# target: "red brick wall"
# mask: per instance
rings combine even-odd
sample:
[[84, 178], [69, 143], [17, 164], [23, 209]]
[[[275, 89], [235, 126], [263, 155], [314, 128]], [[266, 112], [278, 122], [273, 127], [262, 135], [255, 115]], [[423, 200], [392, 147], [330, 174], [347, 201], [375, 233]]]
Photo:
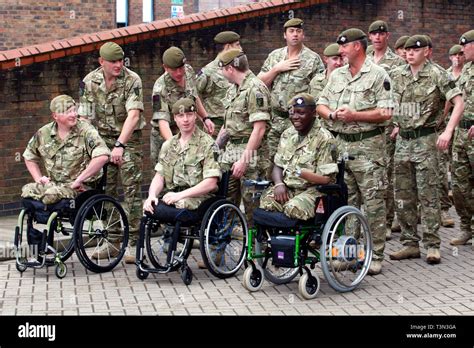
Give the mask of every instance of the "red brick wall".
[[[2, 134], [0, 138], [0, 215], [10, 212], [17, 208], [21, 186], [31, 180], [21, 159], [18, 155], [22, 153], [28, 140], [39, 127], [50, 120], [48, 109], [49, 99], [64, 92], [78, 98], [78, 83], [86, 74], [97, 66], [95, 55], [79, 55], [18, 68], [8, 71], [0, 71], [0, 127]], [[409, 3], [404, 1], [340, 0], [330, 4], [314, 6], [303, 10], [295, 11], [294, 15], [305, 19], [306, 45], [320, 53], [326, 44], [333, 41], [341, 30], [350, 27], [360, 27], [366, 31], [370, 23], [377, 18], [388, 20], [393, 34], [392, 43], [400, 36], [405, 34], [424, 33], [430, 34], [434, 40], [435, 47], [434, 58], [444, 66], [448, 64], [446, 53], [449, 47], [456, 42], [462, 33], [472, 28], [474, 21], [474, 11], [470, 0], [436, 0], [432, 1], [414, 0]], [[188, 60], [197, 71], [215, 57], [216, 53], [211, 40], [220, 30], [234, 30], [241, 34], [243, 47], [248, 55], [252, 71], [257, 73], [270, 50], [283, 46], [282, 27], [289, 14], [278, 14], [233, 24], [226, 27], [218, 26], [203, 30], [184, 33], [170, 37], [136, 43], [125, 46], [126, 56], [130, 58], [130, 68], [138, 73], [143, 79], [145, 103], [145, 115], [148, 122], [151, 118], [151, 93], [153, 84], [162, 72], [161, 63], [161, 56], [164, 50], [173, 44], [181, 47], [187, 55]], [[149, 125], [146, 126], [144, 137], [145, 142], [144, 151], [144, 183], [149, 184], [151, 172], [149, 160]], [[403, 21], [398, 18], [400, 9], [404, 11]], [[169, 12], [169, 5], [164, 8]]]

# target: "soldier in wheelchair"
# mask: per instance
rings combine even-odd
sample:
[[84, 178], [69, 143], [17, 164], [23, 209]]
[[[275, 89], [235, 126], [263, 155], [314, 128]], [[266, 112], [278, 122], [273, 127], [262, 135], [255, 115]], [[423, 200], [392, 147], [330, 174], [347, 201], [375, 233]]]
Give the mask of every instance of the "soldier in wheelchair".
[[[108, 236], [92, 235], [101, 229], [94, 228], [93, 217], [102, 225], [104, 220], [121, 222], [116, 224], [120, 229], [119, 234], [127, 233], [126, 217], [117, 202], [104, 195], [92, 197], [103, 192], [103, 186], [93, 190], [93, 185], [97, 180], [99, 173], [108, 160], [110, 151], [94, 127], [83, 121], [78, 120], [75, 101], [68, 95], [60, 95], [51, 100], [50, 107], [54, 121], [39, 129], [29, 142], [23, 155], [26, 166], [35, 182], [27, 184], [22, 188], [23, 208], [20, 214], [15, 233], [15, 244], [17, 252], [17, 268], [21, 273], [29, 267], [35, 268], [56, 264], [56, 274], [60, 279], [66, 275], [67, 269], [64, 261], [73, 253], [75, 239], [79, 258], [88, 269], [97, 272], [109, 270], [117, 264], [123, 254], [113, 260], [100, 260], [93, 262], [89, 256], [94, 248], [86, 252], [86, 247], [94, 245], [98, 248], [108, 243], [113, 229], [107, 229]], [[25, 233], [29, 246], [36, 246], [36, 252], [27, 256], [22, 250], [22, 243]], [[41, 231], [33, 227], [33, 223], [46, 224], [46, 229]], [[73, 229], [66, 226], [68, 223], [76, 228], [76, 234], [73, 238]], [[45, 168], [45, 174], [41, 170], [41, 165]], [[100, 185], [106, 185], [102, 179]], [[49, 260], [46, 255], [53, 255]], [[105, 206], [112, 206], [108, 210]], [[126, 237], [123, 243], [127, 242]]]
[[[200, 239], [201, 254], [209, 271], [219, 277], [227, 277], [235, 274], [242, 264], [244, 257], [244, 241], [246, 230], [245, 219], [237, 207], [225, 199], [229, 174], [225, 174], [217, 192], [221, 171], [217, 158], [218, 154], [214, 140], [196, 126], [196, 108], [194, 100], [183, 97], [172, 106], [172, 112], [180, 132], [162, 145], [156, 168], [156, 173], [149, 188], [149, 195], [144, 204], [145, 215], [142, 219], [136, 253], [137, 277], [143, 280], [147, 278], [149, 273], [167, 273], [181, 268], [181, 276], [185, 284], [190, 284], [192, 280], [192, 272], [187, 263], [194, 239]], [[145, 263], [144, 251], [145, 247], [154, 269]], [[164, 226], [160, 234], [160, 224]]]
[[250, 228], [248, 234], [247, 260], [251, 267], [246, 268], [243, 278], [243, 286], [251, 291], [259, 290], [263, 283], [263, 276], [275, 284], [289, 283], [299, 272], [301, 276], [299, 283], [300, 294], [306, 299], [315, 298], [319, 289], [319, 281], [317, 275], [312, 273], [307, 265], [314, 269], [316, 263], [321, 260], [323, 271], [331, 286], [340, 291], [349, 291], [359, 284], [367, 271], [370, 262], [371, 244], [370, 235], [365, 218], [357, 209], [347, 206], [347, 189], [344, 183], [344, 160], [337, 164], [335, 150], [334, 139], [329, 131], [321, 127], [319, 120], [315, 116], [316, 104], [314, 98], [305, 92], [290, 99], [290, 119], [293, 125], [282, 134], [277, 152], [275, 156], [272, 176], [274, 184], [263, 192], [260, 203], [260, 208], [254, 211], [255, 228]]

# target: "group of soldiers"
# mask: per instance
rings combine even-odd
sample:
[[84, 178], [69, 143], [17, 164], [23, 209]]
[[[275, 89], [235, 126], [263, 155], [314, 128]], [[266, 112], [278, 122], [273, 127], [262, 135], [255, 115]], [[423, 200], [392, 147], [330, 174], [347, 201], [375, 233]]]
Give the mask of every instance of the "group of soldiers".
[[[420, 257], [418, 223], [420, 218], [427, 262], [433, 264], [441, 262], [439, 225], [453, 226], [454, 222], [447, 212], [451, 204], [448, 194], [447, 169], [451, 161], [454, 203], [461, 220], [461, 234], [450, 243], [456, 245], [468, 243], [472, 237], [474, 152], [472, 142], [474, 131], [474, 67], [474, 30], [466, 32], [449, 52], [453, 66], [447, 71], [431, 60], [433, 41], [426, 35], [405, 36], [397, 40], [394, 53], [388, 46], [390, 35], [388, 23], [378, 20], [372, 23], [367, 33], [357, 28], [344, 30], [323, 52], [323, 58], [304, 45], [304, 20], [293, 18], [285, 22], [282, 33], [287, 45], [271, 52], [257, 76], [250, 70], [247, 57], [241, 47], [239, 34], [231, 31], [220, 32], [214, 39], [218, 52], [217, 57], [196, 74], [179, 47], [171, 47], [164, 52], [162, 61], [165, 72], [155, 82], [152, 93], [153, 112], [150, 137], [151, 157], [156, 173], [143, 207], [141, 197], [142, 171], [142, 131], [146, 124], [143, 112], [143, 89], [140, 77], [123, 64], [124, 52], [119, 45], [109, 42], [100, 47], [99, 67], [87, 75], [80, 84], [78, 110], [72, 97], [62, 95], [52, 100], [51, 109], [54, 121], [40, 129], [30, 141], [24, 155], [27, 166], [35, 181], [23, 188], [22, 196], [35, 198], [50, 203], [63, 197], [74, 197], [94, 178], [109, 157], [107, 192], [116, 196], [119, 180], [123, 187], [125, 209], [129, 217], [131, 244], [136, 243], [142, 210], [152, 211], [159, 201], [181, 208], [194, 209], [215, 191], [222, 171], [230, 170], [229, 197], [237, 204], [243, 203], [248, 224], [253, 225], [252, 211], [257, 207], [283, 212], [290, 217], [305, 220], [315, 216], [316, 185], [335, 182], [338, 157], [355, 158], [346, 162], [345, 178], [349, 191], [349, 204], [363, 208], [373, 235], [374, 254], [369, 273], [375, 275], [381, 272], [386, 239], [391, 238], [391, 232], [400, 229], [402, 248], [389, 256], [396, 260]], [[274, 184], [264, 192], [260, 201], [255, 199], [245, 179], [269, 178]], [[42, 157], [48, 176], [43, 176], [38, 165]], [[125, 257], [125, 263], [135, 263], [135, 257], [131, 254]]]

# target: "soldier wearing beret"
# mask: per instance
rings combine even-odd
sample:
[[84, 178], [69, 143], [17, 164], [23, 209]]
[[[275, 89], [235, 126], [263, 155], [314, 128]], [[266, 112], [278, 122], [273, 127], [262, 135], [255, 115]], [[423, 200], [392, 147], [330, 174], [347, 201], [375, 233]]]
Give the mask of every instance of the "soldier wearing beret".
[[299, 92], [304, 92], [308, 91], [310, 82], [314, 76], [324, 70], [324, 66], [319, 55], [305, 46], [303, 43], [304, 39], [303, 20], [297, 18], [293, 18], [284, 23], [284, 35], [287, 45], [271, 52], [265, 61], [258, 76], [264, 82], [271, 92], [271, 112], [272, 116], [271, 129], [268, 135], [269, 148], [270, 152], [270, 159], [272, 159], [277, 149], [280, 137], [283, 131], [291, 126], [289, 119], [288, 104], [290, 98]]
[[403, 36], [401, 36], [396, 42], [394, 46], [396, 53], [399, 57], [401, 57], [406, 63], [406, 54], [404, 46], [409, 37], [410, 36], [405, 35]]
[[[95, 176], [108, 161], [110, 152], [104, 141], [99, 135], [96, 129], [87, 122], [78, 120], [75, 101], [69, 95], [61, 95], [54, 98], [50, 104], [53, 121], [40, 128], [30, 140], [23, 154], [26, 166], [35, 182], [25, 185], [22, 189], [22, 197], [41, 201], [45, 204], [52, 204], [66, 198], [75, 198], [79, 192], [86, 190], [90, 181], [94, 181]], [[46, 173], [42, 173], [40, 164], [44, 167]]]
[[[390, 74], [390, 71], [396, 67], [405, 64], [405, 61], [393, 52], [388, 45], [390, 34], [388, 25], [385, 21], [377, 20], [372, 23], [369, 27], [369, 38], [372, 43], [374, 48], [373, 52], [366, 56], [375, 63], [383, 68]], [[393, 124], [389, 124], [385, 129], [386, 137], [386, 148], [387, 182], [387, 191], [386, 206], [387, 210], [386, 229], [386, 236], [387, 240], [391, 239], [392, 228], [396, 231], [398, 223], [394, 219], [395, 215], [394, 210], [393, 172], [393, 158], [395, 150], [395, 143], [390, 136], [393, 130]]]
[[462, 45], [466, 62], [461, 75], [457, 83], [463, 94], [465, 103], [465, 107], [460, 124], [457, 128], [453, 146], [452, 159], [453, 157], [452, 168], [453, 194], [455, 208], [460, 218], [460, 234], [450, 241], [450, 245], [463, 245], [472, 242], [472, 237], [474, 229], [473, 221], [474, 211], [473, 181], [474, 173], [474, 141], [473, 143], [474, 132], [474, 30], [470, 30], [461, 36], [459, 44]]
[[260, 204], [260, 208], [271, 211], [282, 212], [290, 218], [305, 220], [315, 217], [315, 204], [317, 197], [321, 195], [315, 186], [334, 183], [338, 169], [336, 161], [332, 157], [331, 152], [335, 146], [333, 137], [330, 132], [322, 127], [315, 114], [316, 106], [315, 100], [309, 93], [300, 93], [289, 101], [290, 119], [292, 126], [283, 132], [279, 144], [278, 150], [275, 155], [272, 176], [274, 185], [263, 193]]
[[[100, 67], [88, 74], [80, 84], [80, 106], [78, 112], [80, 116], [90, 120], [111, 150], [111, 164], [108, 168], [106, 193], [118, 198], [118, 189], [119, 177], [123, 187], [124, 195], [124, 208], [127, 213], [130, 226], [130, 244], [134, 245], [138, 236], [141, 214], [142, 150], [142, 130], [146, 123], [143, 113], [143, 91], [141, 78], [134, 72], [123, 65], [124, 52], [120, 46], [112, 42], [108, 42], [101, 46], [99, 61]], [[96, 252], [91, 257], [105, 257], [109, 251], [106, 247]], [[130, 255], [125, 255], [125, 263], [134, 263], [135, 258]]]
[[265, 141], [265, 135], [270, 118], [270, 92], [263, 82], [250, 71], [246, 55], [237, 48], [221, 53], [218, 57], [223, 76], [232, 84], [232, 89], [227, 96], [224, 126], [220, 134], [226, 134], [229, 139], [225, 146], [221, 162], [223, 169], [232, 171], [232, 177], [229, 184], [229, 194], [235, 204], [239, 205], [242, 198], [249, 227], [253, 225], [253, 211], [258, 205], [258, 201], [254, 200], [248, 187], [242, 185], [245, 179], [256, 179], [263, 176], [270, 166], [267, 156], [263, 155], [268, 152]]
[[174, 103], [183, 97], [190, 98], [196, 101], [197, 114], [203, 123], [205, 129], [209, 134], [213, 134], [214, 130], [214, 124], [208, 117], [207, 112], [202, 103], [197, 90], [194, 70], [190, 65], [186, 63], [186, 58], [183, 51], [177, 47], [170, 47], [163, 54], [162, 60], [165, 73], [160, 76], [155, 82], [152, 93], [153, 116], [151, 122], [152, 128], [150, 136], [150, 144], [152, 165], [155, 165], [158, 159], [159, 152], [163, 142], [171, 138], [178, 130], [174, 120], [171, 116], [171, 108]]
[[393, 106], [390, 78], [384, 69], [376, 65], [366, 57], [367, 35], [360, 29], [353, 28], [344, 31], [338, 36], [339, 52], [349, 63], [333, 72], [317, 103], [317, 111], [320, 116], [333, 122], [333, 130], [336, 134], [341, 153], [348, 153], [356, 158], [347, 162], [346, 167], [347, 172], [345, 177], [349, 192], [349, 203], [359, 208], [363, 203], [373, 237], [374, 252], [369, 274], [377, 274], [381, 272], [386, 235], [386, 217], [385, 196], [386, 192], [385, 153], [385, 138], [384, 127], [391, 116], [391, 110]]
[[[196, 86], [205, 108], [209, 113], [209, 117], [215, 125], [214, 135], [217, 135], [224, 122], [224, 116], [225, 110], [224, 101], [227, 93], [231, 85], [224, 77], [218, 65], [218, 57], [208, 64], [198, 73]], [[224, 31], [219, 33], [214, 37], [214, 41], [217, 47], [219, 54], [227, 51], [230, 49], [241, 49], [240, 41], [240, 35], [232, 31]]]
[[[429, 41], [425, 35], [414, 35], [407, 40], [405, 47], [409, 64], [395, 69], [392, 74], [394, 94], [399, 110], [394, 116], [395, 127], [392, 136], [396, 136], [395, 167], [395, 194], [397, 215], [402, 229], [400, 238], [403, 248], [390, 254], [390, 258], [396, 260], [420, 257], [419, 243], [420, 239], [417, 229], [417, 202], [421, 207], [421, 220], [424, 246], [427, 250], [426, 260], [430, 265], [441, 261], [439, 229], [440, 225], [440, 203], [437, 177], [438, 167], [437, 148], [444, 151], [448, 146], [456, 126], [459, 122], [464, 108], [461, 92], [445, 71], [437, 68], [429, 59]], [[438, 136], [437, 125], [443, 117], [443, 109], [447, 99], [454, 104], [452, 116], [445, 130]]]
[[463, 50], [463, 46], [457, 44], [453, 46], [452, 46], [449, 51], [449, 58], [451, 62], [451, 66], [447, 69], [448, 74], [450, 74], [451, 78], [456, 82], [458, 81], [459, 77], [460, 77], [464, 66], [465, 60], [465, 58]]

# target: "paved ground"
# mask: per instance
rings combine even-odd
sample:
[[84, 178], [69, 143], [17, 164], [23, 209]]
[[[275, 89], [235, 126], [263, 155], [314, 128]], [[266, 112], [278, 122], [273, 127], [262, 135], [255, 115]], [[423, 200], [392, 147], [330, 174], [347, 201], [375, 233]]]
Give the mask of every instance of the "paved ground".
[[[29, 269], [21, 275], [16, 269], [13, 260], [0, 262], [0, 315], [192, 315], [196, 314], [225, 315], [301, 315], [474, 315], [474, 253], [471, 246], [452, 247], [447, 243], [459, 230], [442, 228], [442, 264], [431, 267], [422, 259], [397, 262], [387, 259], [384, 263], [383, 273], [375, 277], [367, 276], [359, 288], [350, 293], [336, 293], [326, 282], [320, 269], [316, 269], [322, 281], [321, 289], [317, 298], [311, 301], [303, 300], [298, 293], [298, 278], [288, 285], [277, 286], [266, 282], [258, 293], [248, 293], [241, 284], [242, 270], [233, 278], [225, 280], [216, 279], [208, 271], [197, 269], [196, 261], [200, 259], [199, 250], [194, 249], [190, 258], [190, 264], [194, 273], [194, 280], [189, 287], [183, 285], [179, 274], [161, 275], [151, 275], [146, 281], [140, 281], [135, 274], [135, 265], [120, 264], [112, 273], [97, 274], [86, 271], [74, 255], [68, 262], [68, 275], [61, 281], [54, 276], [54, 268], [34, 270]], [[3, 255], [6, 243], [11, 241], [16, 217], [0, 219], [0, 239], [3, 243]], [[395, 250], [399, 245], [398, 241], [392, 240], [387, 244], [386, 253]]]

